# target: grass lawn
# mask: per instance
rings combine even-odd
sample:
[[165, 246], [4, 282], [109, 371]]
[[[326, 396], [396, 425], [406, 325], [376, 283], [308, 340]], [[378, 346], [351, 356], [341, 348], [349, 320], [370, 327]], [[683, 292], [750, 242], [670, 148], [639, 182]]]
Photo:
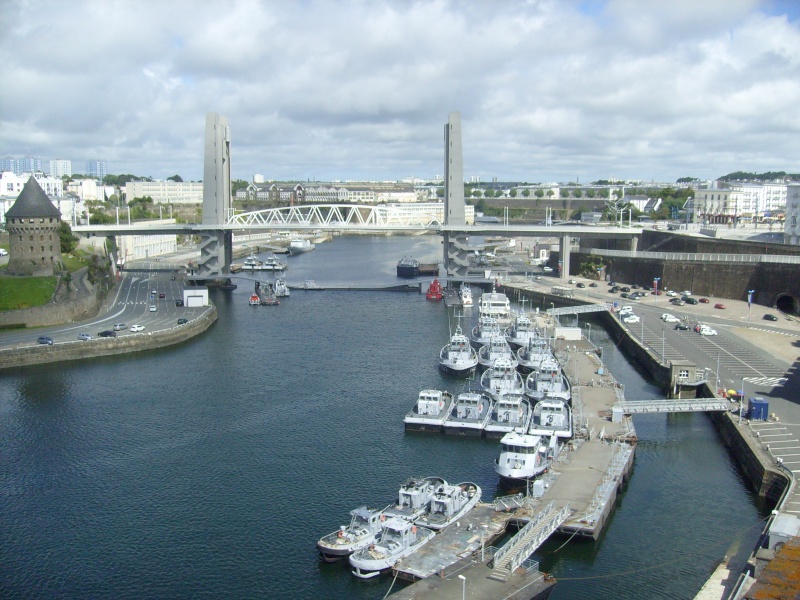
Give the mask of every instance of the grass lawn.
[[62, 255], [62, 260], [66, 269], [71, 273], [73, 273], [84, 267], [88, 266], [89, 263], [88, 260], [82, 260], [75, 257], [71, 255]]
[[53, 276], [45, 277], [26, 277], [0, 276], [0, 310], [12, 310], [45, 305], [49, 302], [55, 290], [57, 278]]

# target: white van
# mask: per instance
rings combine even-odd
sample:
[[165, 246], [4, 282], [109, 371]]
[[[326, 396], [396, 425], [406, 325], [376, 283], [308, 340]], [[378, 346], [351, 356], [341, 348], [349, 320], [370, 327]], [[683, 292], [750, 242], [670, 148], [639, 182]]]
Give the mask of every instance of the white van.
[[623, 315], [628, 314], [633, 312], [633, 310], [632, 306], [628, 305], [624, 306], [622, 306], [618, 311], [620, 315]]

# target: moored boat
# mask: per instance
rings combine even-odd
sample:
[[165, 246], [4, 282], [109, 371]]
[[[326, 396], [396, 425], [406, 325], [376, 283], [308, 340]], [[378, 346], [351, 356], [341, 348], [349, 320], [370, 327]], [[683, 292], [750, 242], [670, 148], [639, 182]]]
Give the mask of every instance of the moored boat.
[[411, 477], [405, 481], [399, 490], [397, 503], [384, 510], [386, 517], [396, 517], [410, 521], [414, 521], [424, 514], [428, 509], [430, 502], [439, 486], [447, 483], [440, 477]]
[[419, 276], [419, 261], [411, 257], [406, 256], [401, 258], [397, 265], [397, 276], [404, 278], [413, 278]]
[[353, 553], [349, 559], [353, 575], [363, 579], [373, 578], [390, 569], [401, 559], [413, 553], [432, 539], [435, 535], [434, 531], [399, 518], [388, 518], [383, 522], [382, 527], [374, 543]]
[[493, 286], [492, 291], [484, 293], [481, 296], [478, 303], [480, 314], [495, 318], [499, 325], [504, 327], [511, 323], [511, 315], [510, 302], [505, 293], [497, 292]]
[[290, 295], [290, 291], [287, 286], [284, 279], [278, 276], [273, 284], [274, 293], [276, 297], [287, 297]]
[[528, 433], [541, 435], [554, 436], [562, 440], [571, 438], [573, 433], [572, 426], [571, 410], [569, 404], [565, 400], [558, 398], [549, 398], [537, 402], [533, 409], [531, 422], [529, 426]]
[[459, 288], [459, 296], [463, 307], [468, 308], [473, 306], [473, 298], [472, 291], [470, 286], [464, 282]]
[[521, 372], [526, 374], [538, 370], [544, 361], [553, 358], [549, 343], [545, 338], [534, 336], [529, 339], [528, 343], [517, 351], [518, 367]]
[[512, 432], [505, 435], [501, 440], [501, 449], [499, 458], [495, 460], [495, 470], [500, 477], [502, 486], [512, 488], [522, 485], [545, 472], [558, 452], [557, 438], [526, 433]]
[[284, 271], [288, 264], [284, 261], [280, 261], [274, 254], [270, 252], [264, 259], [261, 264], [261, 270], [270, 271]]
[[482, 346], [477, 354], [479, 364], [486, 369], [490, 368], [499, 360], [508, 361], [515, 370], [519, 361], [501, 332], [496, 331], [490, 338], [488, 343]]
[[255, 293], [250, 296], [249, 301], [249, 305], [252, 306], [256, 306], [260, 305], [260, 297]]
[[500, 328], [495, 318], [490, 316], [482, 316], [479, 317], [479, 323], [473, 327], [471, 334], [471, 340], [474, 345], [480, 348], [482, 346], [488, 343], [492, 335], [500, 334]]
[[426, 299], [437, 301], [443, 299], [443, 294], [441, 284], [438, 279], [434, 279], [429, 286], [426, 295]]
[[457, 397], [452, 409], [444, 421], [444, 433], [481, 436], [486, 425], [491, 415], [493, 404], [492, 398], [486, 394], [475, 392], [462, 392]]
[[466, 515], [480, 500], [483, 491], [477, 484], [470, 482], [463, 482], [456, 485], [444, 484], [438, 488], [434, 496], [431, 500], [428, 512], [419, 518], [415, 523], [436, 531], [441, 530]]
[[516, 371], [514, 363], [506, 359], [501, 358], [495, 361], [493, 365], [481, 375], [480, 384], [483, 390], [494, 399], [498, 399], [502, 395], [525, 395], [525, 384], [520, 374]]
[[345, 559], [354, 552], [373, 543], [381, 528], [381, 517], [385, 518], [382, 510], [369, 508], [365, 505], [350, 511], [351, 517], [350, 525], [342, 526], [338, 530], [324, 536], [317, 542], [320, 558], [325, 562], [335, 562]]
[[441, 349], [439, 357], [439, 368], [447, 373], [460, 376], [473, 374], [479, 362], [477, 353], [470, 343], [469, 339], [463, 333], [459, 324], [451, 337], [450, 342]]
[[414, 406], [404, 417], [405, 429], [415, 431], [441, 431], [446, 417], [451, 409], [454, 399], [452, 394], [446, 391], [431, 389], [426, 389], [419, 392], [418, 399]]
[[505, 333], [506, 339], [512, 347], [517, 348], [526, 346], [531, 339], [539, 335], [530, 316], [525, 313], [519, 313], [515, 318], [513, 323], [506, 329]]
[[288, 248], [290, 254], [293, 255], [304, 253], [312, 250], [316, 247], [310, 240], [302, 238], [295, 238], [290, 241]]
[[546, 398], [558, 398], [569, 402], [571, 398], [571, 392], [570, 385], [567, 378], [563, 373], [560, 365], [554, 356], [544, 360], [537, 371], [532, 372], [526, 377], [525, 384], [525, 393], [532, 399], [536, 401]]
[[487, 437], [501, 437], [508, 433], [515, 431], [523, 433], [527, 431], [531, 418], [530, 402], [523, 395], [517, 394], [501, 394], [496, 401], [489, 420], [485, 427], [485, 433]]

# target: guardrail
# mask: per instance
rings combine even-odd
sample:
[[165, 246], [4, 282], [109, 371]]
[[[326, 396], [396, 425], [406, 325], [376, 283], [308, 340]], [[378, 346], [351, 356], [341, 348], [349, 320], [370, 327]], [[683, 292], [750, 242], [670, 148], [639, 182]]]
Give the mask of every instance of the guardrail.
[[791, 264], [800, 264], [800, 256], [780, 255], [721, 254], [717, 253], [681, 253], [659, 252], [591, 249], [590, 254], [601, 256], [610, 256], [691, 262], [722, 262], [745, 263], [768, 263]]

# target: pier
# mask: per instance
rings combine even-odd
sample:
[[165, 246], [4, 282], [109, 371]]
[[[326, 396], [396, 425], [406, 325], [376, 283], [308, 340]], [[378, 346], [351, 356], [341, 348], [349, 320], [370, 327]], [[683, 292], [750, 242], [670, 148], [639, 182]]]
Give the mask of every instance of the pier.
[[[449, 527], [419, 551], [397, 564], [394, 571], [398, 578], [421, 581], [392, 596], [399, 599], [451, 597], [468, 580], [471, 596], [489, 599], [546, 597], [555, 581], [538, 572], [538, 565], [529, 558], [550, 535], [557, 533], [570, 537], [597, 539], [602, 532], [614, 507], [614, 501], [629, 475], [633, 463], [636, 435], [630, 415], [622, 414], [616, 421], [611, 419], [614, 405], [623, 401], [621, 387], [603, 366], [593, 346], [585, 340], [555, 339], [553, 350], [571, 384], [574, 438], [565, 445], [550, 471], [531, 483], [529, 494], [516, 499], [498, 499], [498, 506], [483, 505], [458, 524]], [[500, 549], [489, 546], [510, 524], [520, 526], [521, 530]]]

